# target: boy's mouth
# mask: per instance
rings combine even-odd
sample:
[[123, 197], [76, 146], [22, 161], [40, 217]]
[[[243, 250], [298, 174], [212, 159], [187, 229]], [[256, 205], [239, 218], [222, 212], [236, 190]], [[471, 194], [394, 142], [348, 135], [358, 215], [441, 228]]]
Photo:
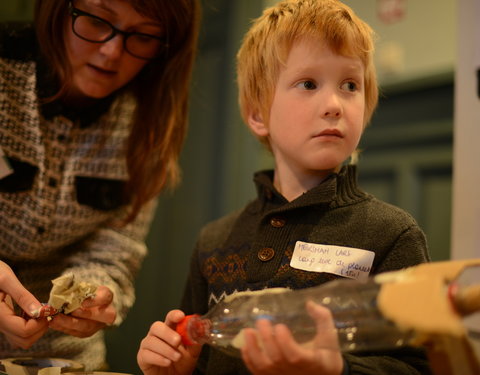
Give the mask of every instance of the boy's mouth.
[[335, 129], [326, 129], [315, 135], [315, 137], [336, 137], [343, 138], [343, 135], [339, 130]]

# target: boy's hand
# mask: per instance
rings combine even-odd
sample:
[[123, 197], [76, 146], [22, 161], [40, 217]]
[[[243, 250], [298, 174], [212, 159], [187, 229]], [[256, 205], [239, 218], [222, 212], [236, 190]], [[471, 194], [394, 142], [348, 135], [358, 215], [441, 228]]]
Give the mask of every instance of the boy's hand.
[[146, 337], [142, 341], [137, 356], [138, 365], [145, 375], [184, 375], [191, 374], [194, 369], [201, 350], [201, 345], [193, 345], [186, 348], [181, 343], [181, 337], [175, 330], [176, 325], [186, 316], [181, 310], [171, 310], [166, 317], [165, 322], [157, 321], [152, 324]]
[[70, 315], [60, 314], [55, 315], [49, 324], [50, 328], [74, 336], [83, 338], [91, 336], [106, 326], [111, 324], [115, 321], [116, 315], [116, 311], [113, 305], [113, 294], [109, 288], [105, 286], [99, 286], [96, 291], [95, 297], [86, 299], [83, 303], [81, 307], [75, 310]]
[[[252, 329], [245, 329], [245, 344], [242, 349], [242, 357], [249, 370], [256, 375], [278, 375], [282, 374], [297, 375], [319, 374], [328, 375], [341, 375], [343, 368], [343, 359], [338, 347], [338, 341], [332, 318], [329, 310], [310, 301], [307, 305], [308, 312], [316, 322], [317, 332], [312, 347], [308, 348], [302, 346], [296, 342], [288, 328], [282, 324], [273, 326], [269, 321], [264, 319], [257, 322], [257, 333]], [[262, 345], [258, 343], [257, 336], [262, 341]]]

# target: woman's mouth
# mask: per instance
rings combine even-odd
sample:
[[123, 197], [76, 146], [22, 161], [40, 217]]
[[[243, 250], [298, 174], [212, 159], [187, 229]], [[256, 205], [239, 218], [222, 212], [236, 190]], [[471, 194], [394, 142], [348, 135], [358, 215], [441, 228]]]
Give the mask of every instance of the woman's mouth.
[[87, 64], [88, 67], [95, 72], [102, 75], [106, 75], [111, 76], [116, 74], [116, 71], [107, 69], [97, 66], [91, 64]]

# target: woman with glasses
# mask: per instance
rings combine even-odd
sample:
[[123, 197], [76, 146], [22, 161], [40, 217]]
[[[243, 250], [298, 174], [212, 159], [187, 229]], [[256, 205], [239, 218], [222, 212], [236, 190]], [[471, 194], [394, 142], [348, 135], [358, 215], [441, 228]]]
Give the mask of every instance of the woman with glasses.
[[[33, 26], [16, 24], [2, 25], [0, 29], [0, 333], [0, 357], [57, 357], [77, 360], [89, 370], [105, 367], [105, 349], [102, 330], [105, 326], [120, 324], [134, 301], [134, 279], [146, 252], [144, 240], [154, 211], [156, 198], [163, 189], [179, 181], [178, 159], [186, 131], [189, 85], [198, 35], [199, 5], [197, 0], [36, 0]], [[95, 297], [87, 299], [80, 308], [68, 315], [60, 313], [50, 318], [30, 318], [48, 300], [53, 278], [72, 272], [76, 279], [98, 285]]]

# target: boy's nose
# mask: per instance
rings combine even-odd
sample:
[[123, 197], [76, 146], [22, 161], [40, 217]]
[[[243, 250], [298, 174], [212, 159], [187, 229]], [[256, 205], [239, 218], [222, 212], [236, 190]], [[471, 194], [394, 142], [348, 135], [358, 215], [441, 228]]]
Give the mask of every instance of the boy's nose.
[[333, 110], [331, 111], [326, 111], [324, 114], [325, 117], [340, 117], [340, 111], [338, 110]]
[[326, 117], [332, 118], [336, 118], [340, 117], [342, 113], [342, 109], [340, 101], [337, 94], [336, 94], [332, 92], [324, 96], [324, 101], [323, 116]]

